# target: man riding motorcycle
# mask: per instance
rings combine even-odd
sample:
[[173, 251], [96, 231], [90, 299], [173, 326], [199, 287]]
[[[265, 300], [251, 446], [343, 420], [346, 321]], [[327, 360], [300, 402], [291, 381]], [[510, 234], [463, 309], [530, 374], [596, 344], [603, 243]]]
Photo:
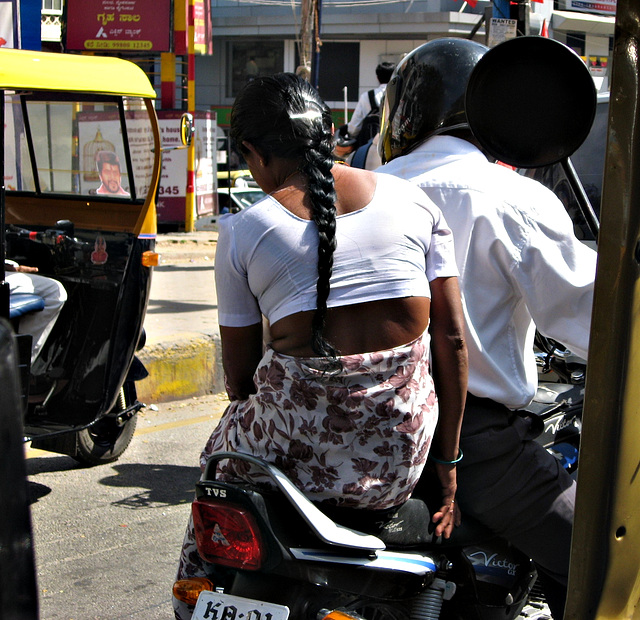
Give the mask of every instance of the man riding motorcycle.
[[576, 239], [571, 221], [556, 196], [540, 184], [486, 159], [469, 128], [465, 112], [465, 92], [469, 76], [488, 48], [464, 39], [437, 39], [419, 47], [400, 62], [387, 87], [379, 148], [384, 165], [377, 170], [415, 182], [439, 206], [453, 232], [462, 291], [469, 362], [469, 387], [460, 444], [465, 457], [458, 467], [458, 496], [462, 513], [473, 516], [535, 560], [554, 618], [562, 618], [568, 575], [575, 483], [552, 455], [533, 440], [539, 431], [522, 409], [533, 399], [538, 382], [533, 350], [534, 328], [568, 346], [575, 353], [586, 358], [595, 273], [596, 254]]

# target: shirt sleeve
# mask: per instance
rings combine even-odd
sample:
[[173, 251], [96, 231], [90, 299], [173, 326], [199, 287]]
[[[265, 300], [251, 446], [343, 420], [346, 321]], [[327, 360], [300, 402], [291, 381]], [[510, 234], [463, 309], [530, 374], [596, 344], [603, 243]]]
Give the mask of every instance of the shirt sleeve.
[[246, 267], [240, 257], [236, 240], [235, 227], [233, 221], [234, 213], [219, 218], [219, 235], [216, 249], [215, 268], [215, 280], [218, 303], [218, 318], [220, 326], [231, 327], [244, 327], [261, 322], [262, 317], [258, 303], [251, 291], [249, 285]]
[[453, 234], [446, 221], [441, 211], [434, 205], [431, 211], [434, 219], [429, 246], [426, 259], [426, 269], [427, 277], [430, 282], [435, 279], [441, 277], [453, 277], [459, 275], [455, 257]]
[[533, 320], [540, 332], [562, 343], [575, 353], [586, 359], [588, 349], [597, 253], [577, 239], [573, 232], [573, 225], [562, 204], [558, 200], [551, 210], [529, 222], [527, 239], [521, 250], [514, 272], [514, 276]]

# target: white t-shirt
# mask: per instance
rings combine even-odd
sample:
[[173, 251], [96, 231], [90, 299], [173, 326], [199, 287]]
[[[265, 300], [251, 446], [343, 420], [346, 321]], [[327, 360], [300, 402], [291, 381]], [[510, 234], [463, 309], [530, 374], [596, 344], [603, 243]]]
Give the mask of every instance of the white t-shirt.
[[596, 253], [575, 237], [571, 220], [559, 199], [541, 184], [504, 167], [489, 162], [479, 149], [468, 142], [451, 136], [435, 136], [406, 155], [397, 158], [377, 170], [413, 181], [441, 208], [454, 235], [456, 258], [459, 269], [469, 355], [469, 391], [476, 396], [490, 398], [513, 409], [523, 408], [533, 399], [537, 388], [537, 371], [533, 347], [535, 325], [545, 335], [561, 342], [583, 358], [587, 357], [596, 262]]
[[[349, 136], [355, 138], [359, 134], [364, 118], [368, 115], [371, 110], [371, 105], [368, 93], [371, 88], [360, 95], [359, 99], [353, 114], [348, 124], [348, 130]], [[374, 97], [377, 103], [378, 107], [380, 107], [387, 84], [380, 84], [380, 85], [374, 89]]]
[[[370, 203], [358, 211], [338, 216], [336, 222], [336, 248], [327, 306], [332, 307], [407, 296], [430, 296], [429, 281], [438, 277], [457, 276], [452, 235], [439, 209], [414, 185], [388, 175], [378, 175], [376, 190]], [[316, 309], [318, 233], [314, 223], [294, 215], [270, 195], [239, 213], [224, 215], [219, 220], [219, 233], [215, 269], [219, 325], [231, 327], [242, 327], [260, 322], [263, 314], [271, 323], [292, 314]]]

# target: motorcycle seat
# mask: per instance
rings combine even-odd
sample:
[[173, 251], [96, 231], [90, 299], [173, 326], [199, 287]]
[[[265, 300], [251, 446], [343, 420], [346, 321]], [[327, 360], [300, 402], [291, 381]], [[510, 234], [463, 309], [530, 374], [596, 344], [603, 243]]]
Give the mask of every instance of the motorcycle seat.
[[28, 293], [15, 293], [10, 295], [10, 319], [16, 319], [29, 313], [43, 310], [45, 306], [44, 299], [40, 296]]
[[328, 516], [341, 525], [378, 537], [391, 549], [410, 548], [431, 549], [463, 546], [480, 543], [496, 537], [491, 531], [472, 517], [463, 515], [461, 525], [455, 528], [450, 538], [436, 537], [434, 533], [435, 527], [431, 520], [432, 513], [427, 503], [422, 498], [414, 496], [398, 507], [383, 511], [369, 511], [353, 508], [342, 508], [319, 506]]

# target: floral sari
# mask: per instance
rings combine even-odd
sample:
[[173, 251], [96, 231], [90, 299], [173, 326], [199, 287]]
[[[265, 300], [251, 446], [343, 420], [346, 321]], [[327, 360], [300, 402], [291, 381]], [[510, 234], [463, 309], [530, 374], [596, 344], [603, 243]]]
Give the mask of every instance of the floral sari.
[[[245, 400], [236, 400], [230, 404], [206, 445], [201, 457], [202, 467], [213, 452], [236, 451], [261, 457], [277, 466], [311, 499], [346, 506], [373, 509], [385, 509], [402, 503], [410, 497], [424, 466], [437, 421], [437, 402], [429, 369], [429, 336], [425, 334], [409, 344], [386, 351], [338, 357], [340, 371], [322, 371], [326, 358], [306, 358], [285, 356], [268, 348], [253, 377], [258, 391]], [[217, 479], [249, 478], [257, 482], [264, 479], [244, 461], [223, 461], [218, 468]]]
[[[215, 451], [238, 451], [262, 457], [276, 465], [311, 499], [368, 509], [385, 509], [402, 503], [410, 497], [424, 467], [437, 421], [438, 408], [429, 366], [429, 336], [427, 332], [408, 345], [380, 352], [338, 357], [342, 369], [335, 373], [320, 370], [325, 359], [287, 357], [268, 349], [257, 368], [254, 378], [258, 392], [245, 400], [235, 400], [228, 407], [201, 454], [201, 467]], [[190, 517], [182, 548], [177, 579], [207, 575], [196, 544], [193, 522]], [[260, 483], [261, 474], [242, 461], [222, 461], [218, 466], [217, 479], [229, 480], [247, 478]], [[190, 618], [192, 608], [174, 598], [175, 617], [180, 620]]]

